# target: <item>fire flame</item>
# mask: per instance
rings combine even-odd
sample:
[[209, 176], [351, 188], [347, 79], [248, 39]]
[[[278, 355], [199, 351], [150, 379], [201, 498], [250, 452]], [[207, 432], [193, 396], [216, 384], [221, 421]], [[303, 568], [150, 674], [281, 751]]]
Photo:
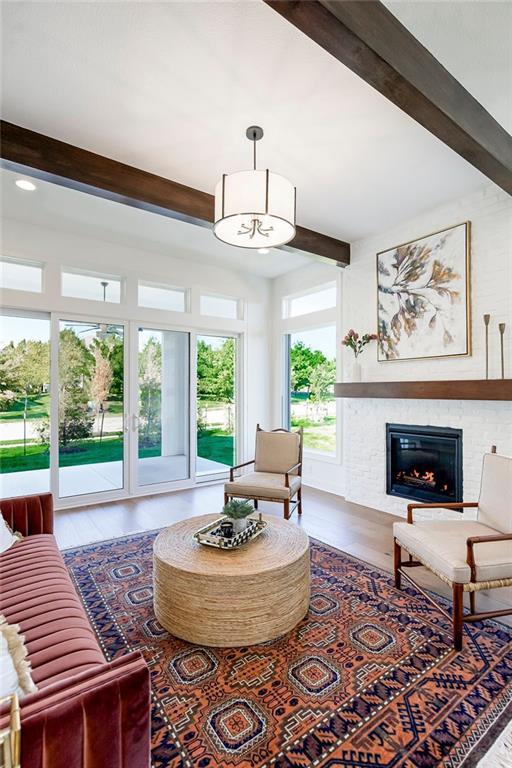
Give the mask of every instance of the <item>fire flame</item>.
[[[414, 468], [409, 471], [401, 470], [397, 473], [397, 480], [408, 480], [418, 485], [422, 483], [432, 486], [436, 485], [436, 476], [434, 470], [429, 470], [421, 471], [416, 468]], [[444, 483], [441, 488], [442, 491], [448, 491], [448, 484]]]

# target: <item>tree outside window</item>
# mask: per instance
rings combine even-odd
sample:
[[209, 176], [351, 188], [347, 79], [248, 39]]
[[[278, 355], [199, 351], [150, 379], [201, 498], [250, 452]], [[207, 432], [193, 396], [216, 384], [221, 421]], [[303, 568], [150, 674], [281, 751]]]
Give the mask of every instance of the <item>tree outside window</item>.
[[302, 426], [304, 430], [304, 448], [331, 454], [336, 453], [336, 402], [334, 396], [334, 385], [336, 378], [336, 330], [334, 326], [291, 333], [289, 352], [290, 393], [289, 402], [291, 427], [296, 428]]

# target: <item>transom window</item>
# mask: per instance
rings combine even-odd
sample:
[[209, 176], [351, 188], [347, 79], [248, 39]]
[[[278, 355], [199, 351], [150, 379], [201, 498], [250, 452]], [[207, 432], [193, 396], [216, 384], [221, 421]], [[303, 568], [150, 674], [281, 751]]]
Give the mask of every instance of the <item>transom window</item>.
[[336, 307], [336, 284], [332, 283], [307, 292], [282, 298], [282, 317], [286, 319], [296, 317], [331, 308]]
[[187, 311], [187, 291], [183, 289], [146, 282], [138, 282], [138, 304], [143, 307], [171, 311], [183, 312]]
[[202, 294], [200, 297], [200, 314], [231, 319], [239, 319], [241, 315], [241, 304], [240, 299], [210, 294]]
[[0, 257], [0, 288], [9, 289], [41, 293], [42, 291], [43, 271], [43, 267], [42, 263], [20, 260], [8, 257]]
[[63, 270], [62, 273], [62, 295], [68, 297], [113, 303], [120, 303], [122, 294], [122, 277], [97, 273]]

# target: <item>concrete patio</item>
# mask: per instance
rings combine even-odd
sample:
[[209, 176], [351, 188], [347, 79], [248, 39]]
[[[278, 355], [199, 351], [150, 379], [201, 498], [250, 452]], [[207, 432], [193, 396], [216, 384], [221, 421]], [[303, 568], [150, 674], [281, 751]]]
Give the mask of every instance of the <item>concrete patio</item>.
[[[123, 461], [107, 462], [64, 467], [59, 470], [59, 497], [63, 498], [93, 493], [98, 493], [120, 489], [123, 484]], [[139, 460], [138, 468], [139, 472], [138, 483], [143, 486], [186, 479], [188, 475], [188, 460], [186, 456], [151, 457]], [[0, 498], [50, 491], [50, 469], [41, 469], [0, 474]], [[218, 462], [198, 457], [197, 462], [196, 474], [205, 476], [227, 471], [229, 467]]]

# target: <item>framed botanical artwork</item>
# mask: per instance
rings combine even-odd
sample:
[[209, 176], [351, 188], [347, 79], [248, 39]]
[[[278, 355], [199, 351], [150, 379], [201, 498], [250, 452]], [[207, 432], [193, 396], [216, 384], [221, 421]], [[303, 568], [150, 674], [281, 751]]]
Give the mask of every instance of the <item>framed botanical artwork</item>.
[[377, 254], [377, 285], [378, 361], [386, 361], [468, 355], [471, 353], [470, 304], [470, 222], [466, 222], [381, 252]]

